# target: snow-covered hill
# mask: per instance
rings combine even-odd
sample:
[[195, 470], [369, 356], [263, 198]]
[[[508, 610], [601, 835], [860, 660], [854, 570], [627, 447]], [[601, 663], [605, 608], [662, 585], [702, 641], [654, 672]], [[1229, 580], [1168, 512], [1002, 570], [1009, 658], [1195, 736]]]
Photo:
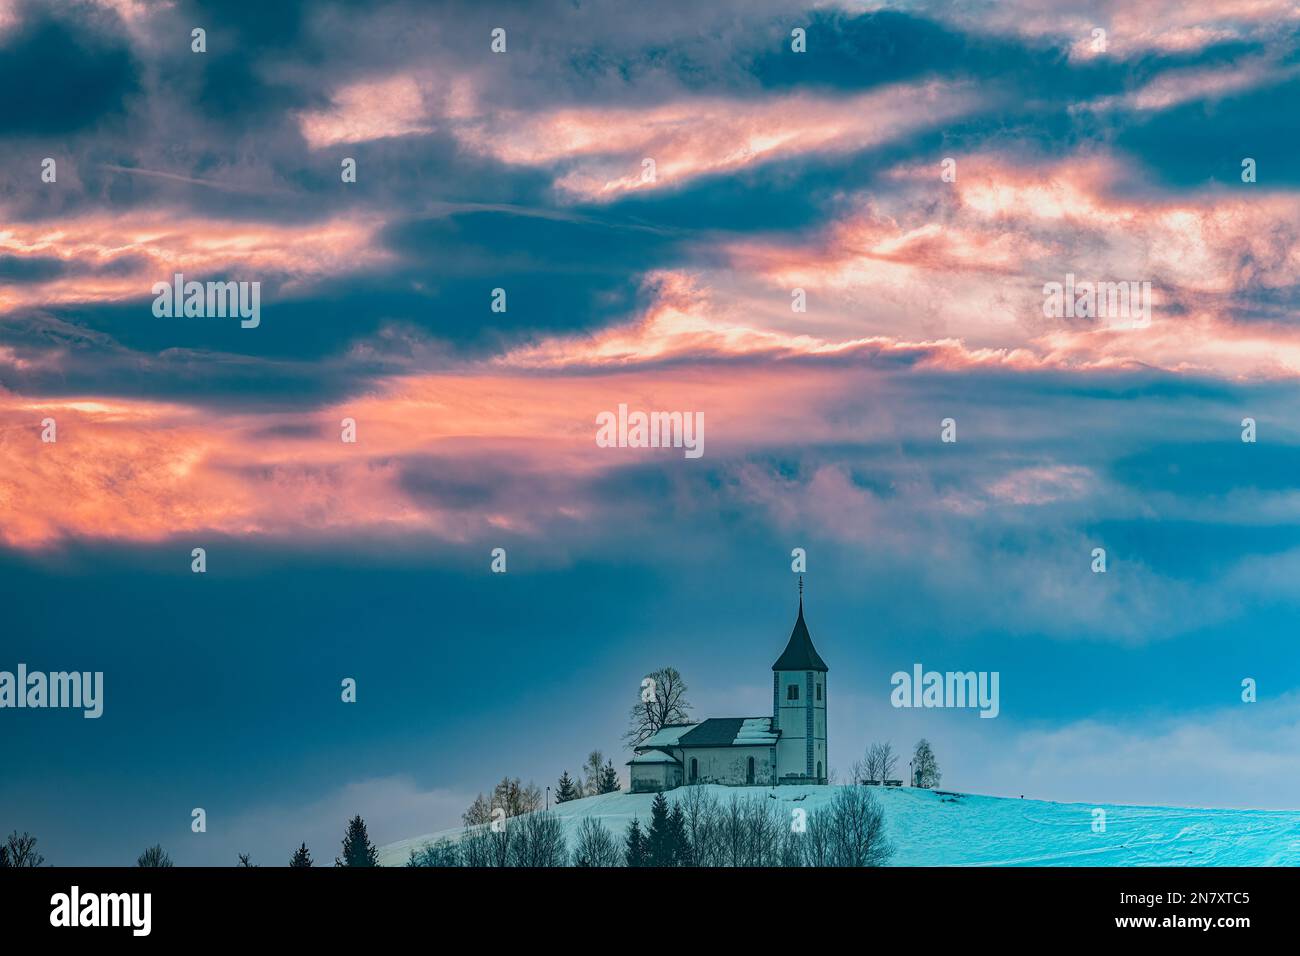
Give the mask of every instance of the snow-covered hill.
[[[1300, 865], [1300, 811], [1220, 810], [1090, 804], [1066, 804], [902, 788], [872, 789], [885, 809], [889, 838], [897, 848], [892, 865], [1107, 865], [1130, 866], [1173, 865]], [[565, 803], [552, 809], [562, 820], [570, 848], [582, 818], [596, 817], [620, 838], [634, 815], [648, 824], [653, 795], [618, 792]], [[767, 801], [773, 793], [784, 811], [799, 806], [811, 811], [828, 803], [837, 787], [730, 788], [708, 787], [724, 803], [734, 794]], [[411, 849], [462, 831], [454, 829], [398, 842], [381, 848], [382, 865], [404, 865]], [[1093, 832], [1094, 808], [1105, 809], [1105, 832]], [[670, 802], [684, 791], [668, 792]]]

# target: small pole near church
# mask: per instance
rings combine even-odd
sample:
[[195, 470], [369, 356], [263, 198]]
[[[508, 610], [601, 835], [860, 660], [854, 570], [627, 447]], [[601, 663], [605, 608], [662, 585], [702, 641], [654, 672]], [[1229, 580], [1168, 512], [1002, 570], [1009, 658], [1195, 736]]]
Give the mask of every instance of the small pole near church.
[[546, 788], [546, 809], [549, 810], [549, 800], [550, 788], [549, 784]]

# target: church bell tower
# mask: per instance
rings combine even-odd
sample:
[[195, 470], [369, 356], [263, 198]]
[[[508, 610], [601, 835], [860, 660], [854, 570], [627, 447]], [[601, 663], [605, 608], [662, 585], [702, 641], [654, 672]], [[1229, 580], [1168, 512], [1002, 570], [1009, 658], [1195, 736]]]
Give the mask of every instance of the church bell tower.
[[828, 773], [826, 705], [828, 668], [814, 647], [804, 618], [802, 577], [800, 577], [798, 615], [785, 650], [773, 665], [773, 724], [781, 732], [777, 748], [777, 783], [826, 784]]

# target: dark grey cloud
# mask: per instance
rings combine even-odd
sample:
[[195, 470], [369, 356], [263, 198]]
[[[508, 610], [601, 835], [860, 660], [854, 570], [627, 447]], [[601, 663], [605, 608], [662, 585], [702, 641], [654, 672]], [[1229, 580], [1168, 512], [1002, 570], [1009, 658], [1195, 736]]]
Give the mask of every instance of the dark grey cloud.
[[0, 37], [0, 135], [7, 139], [21, 136], [51, 138], [86, 130], [110, 118], [121, 118], [127, 110], [127, 98], [139, 89], [140, 66], [124, 38], [113, 30], [108, 18], [91, 6], [28, 3], [16, 8], [17, 25]]

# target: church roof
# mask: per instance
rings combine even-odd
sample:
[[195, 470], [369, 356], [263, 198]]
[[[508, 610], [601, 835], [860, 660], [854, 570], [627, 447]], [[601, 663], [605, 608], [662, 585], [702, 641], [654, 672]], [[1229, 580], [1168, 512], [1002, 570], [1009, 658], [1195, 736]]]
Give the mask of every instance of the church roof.
[[784, 651], [771, 668], [775, 671], [815, 671], [828, 672], [828, 667], [813, 646], [804, 618], [803, 611], [802, 596], [800, 596], [798, 616], [788, 643]]
[[772, 717], [760, 717], [744, 719], [735, 739], [735, 744], [753, 744], [776, 743], [780, 735], [780, 731], [772, 727]]
[[677, 747], [713, 747], [770, 745], [776, 742], [779, 732], [771, 729], [771, 717], [747, 718], [738, 717], [734, 718], [711, 718], [704, 720], [679, 739]]
[[689, 723], [667, 724], [662, 727], [653, 735], [638, 745], [637, 750], [676, 746], [683, 735], [692, 729], [698, 726], [698, 722], [687, 722]]
[[626, 763], [630, 764], [679, 764], [678, 760], [660, 750], [653, 749], [638, 754], [631, 760]]

